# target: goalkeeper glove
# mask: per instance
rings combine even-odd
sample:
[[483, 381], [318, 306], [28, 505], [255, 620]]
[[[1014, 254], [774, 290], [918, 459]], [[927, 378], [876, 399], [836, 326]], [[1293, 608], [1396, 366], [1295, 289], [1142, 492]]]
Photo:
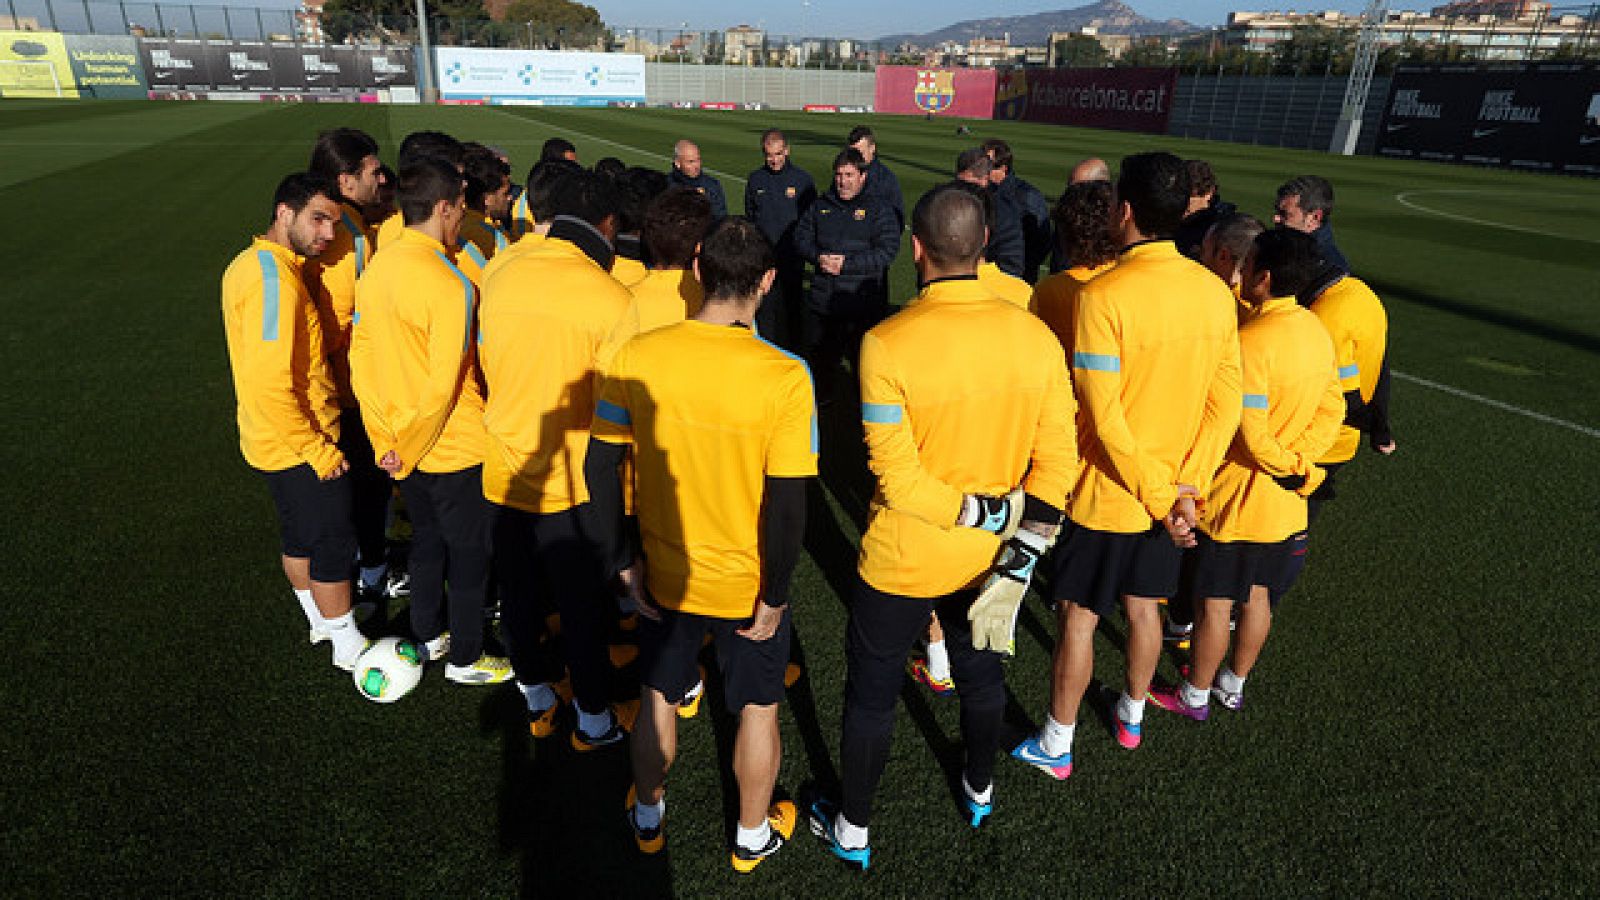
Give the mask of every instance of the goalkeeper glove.
[[1002, 546], [988, 578], [968, 612], [974, 649], [1014, 654], [1014, 631], [1017, 616], [1039, 559], [1054, 544], [1054, 537], [1048, 537], [1027, 529], [1021, 529]]
[[956, 525], [987, 531], [996, 535], [1003, 541], [1009, 540], [1015, 533], [1020, 523], [1025, 504], [1025, 493], [1020, 487], [1001, 497], [970, 494], [964, 496], [961, 510]]

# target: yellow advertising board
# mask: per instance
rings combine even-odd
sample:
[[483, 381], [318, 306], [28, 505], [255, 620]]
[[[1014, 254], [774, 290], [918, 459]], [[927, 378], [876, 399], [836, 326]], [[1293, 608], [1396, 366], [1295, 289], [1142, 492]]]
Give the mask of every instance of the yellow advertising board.
[[33, 97], [37, 98], [78, 97], [77, 86], [63, 36], [59, 33], [5, 30], [0, 32], [0, 97]]

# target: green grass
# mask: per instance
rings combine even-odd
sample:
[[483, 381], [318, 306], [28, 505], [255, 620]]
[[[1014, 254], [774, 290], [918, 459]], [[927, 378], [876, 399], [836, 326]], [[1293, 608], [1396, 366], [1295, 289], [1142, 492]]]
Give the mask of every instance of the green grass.
[[[7, 670], [0, 708], [0, 858], [10, 894], [353, 895], [1094, 895], [1120, 894], [1345, 895], [1578, 894], [1599, 884], [1594, 763], [1600, 728], [1590, 711], [1600, 439], [1401, 380], [1394, 385], [1398, 455], [1361, 457], [1318, 526], [1310, 569], [1283, 610], [1243, 715], [1219, 715], [1202, 728], [1152, 710], [1144, 749], [1124, 753], [1086, 706], [1069, 783], [1002, 760], [993, 826], [974, 834], [959, 821], [941, 769], [958, 747], [955, 704], [908, 692], [873, 828], [876, 862], [866, 878], [844, 871], [807, 837], [746, 878], [728, 868], [730, 722], [705, 714], [686, 725], [670, 791], [669, 855], [639, 858], [619, 812], [628, 777], [622, 752], [576, 755], [560, 739], [533, 746], [510, 691], [448, 688], [437, 675], [393, 708], [365, 703], [305, 635], [276, 563], [273, 515], [264, 487], [239, 458], [216, 290], [223, 266], [264, 224], [272, 184], [302, 163], [319, 128], [355, 124], [392, 147], [409, 130], [432, 126], [509, 149], [519, 177], [546, 136], [573, 137], [587, 163], [607, 154], [655, 166], [678, 136], [698, 138], [708, 167], [741, 176], [758, 164], [757, 133], [771, 123], [790, 130], [798, 164], [820, 176], [852, 119], [828, 115], [287, 105], [4, 102], [0, 105], [0, 186], [5, 286], [0, 312], [6, 364], [0, 500], [6, 515]], [[871, 120], [910, 200], [946, 175], [959, 148], [992, 133], [1013, 143], [1023, 175], [1053, 194], [1077, 158], [1161, 147], [1213, 161], [1227, 198], [1265, 215], [1278, 182], [1308, 171], [1335, 181], [1341, 246], [1389, 305], [1395, 369], [1587, 427], [1600, 427], [1600, 183], [1013, 123], [974, 123], [975, 137], [957, 138], [947, 123], [884, 117]], [[785, 789], [834, 773], [842, 687], [843, 586], [852, 578], [855, 509], [865, 474], [846, 410], [824, 435], [830, 501], [814, 509], [795, 613], [809, 672], [783, 710]], [[1051, 623], [1031, 605], [1009, 673], [1014, 728], [1043, 713]], [[1117, 682], [1121, 624], [1109, 622], [1096, 665], [1100, 679]], [[1405, 207], [1394, 195], [1435, 210], [1545, 233], [1505, 229]], [[913, 285], [907, 253], [893, 272], [899, 296]], [[726, 179], [733, 209], [743, 185]]]

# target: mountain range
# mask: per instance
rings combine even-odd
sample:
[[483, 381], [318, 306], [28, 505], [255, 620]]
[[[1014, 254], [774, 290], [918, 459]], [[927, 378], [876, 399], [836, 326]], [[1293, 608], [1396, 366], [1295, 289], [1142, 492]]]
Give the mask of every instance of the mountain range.
[[891, 44], [908, 43], [924, 47], [934, 46], [946, 41], [965, 43], [977, 37], [998, 38], [1008, 35], [1012, 46], [1045, 44], [1052, 32], [1078, 32], [1085, 27], [1095, 27], [1103, 34], [1153, 35], [1179, 33], [1199, 30], [1198, 26], [1181, 19], [1154, 20], [1146, 17], [1119, 0], [1102, 0], [1080, 7], [1015, 16], [966, 20], [929, 32], [886, 35], [877, 40]]

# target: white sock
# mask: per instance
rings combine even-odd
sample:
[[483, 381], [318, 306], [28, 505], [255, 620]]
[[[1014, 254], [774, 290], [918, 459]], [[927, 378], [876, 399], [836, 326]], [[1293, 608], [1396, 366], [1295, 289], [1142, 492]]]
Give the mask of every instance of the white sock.
[[1185, 680], [1179, 685], [1179, 694], [1183, 703], [1192, 709], [1207, 705], [1209, 701], [1209, 692], [1194, 687], [1189, 681]]
[[376, 589], [382, 586], [388, 569], [387, 563], [374, 567], [360, 567], [360, 583], [362, 587], [369, 589]]
[[770, 839], [771, 829], [769, 820], [764, 818], [756, 828], [747, 828], [736, 824], [736, 843], [742, 848], [752, 851], [758, 851], [764, 848]]
[[1117, 702], [1116, 711], [1117, 716], [1124, 722], [1131, 725], [1141, 724], [1145, 704], [1144, 700], [1135, 701], [1126, 693], [1121, 693]]
[[854, 850], [862, 849], [868, 846], [868, 828], [857, 826], [849, 822], [841, 811], [835, 818], [835, 837], [841, 849]]
[[551, 686], [547, 683], [539, 683], [528, 685], [519, 682], [518, 685], [524, 696], [527, 707], [530, 712], [537, 714], [541, 713], [553, 706], [559, 699]]
[[1235, 674], [1229, 666], [1223, 666], [1218, 674], [1215, 685], [1227, 693], [1242, 693], [1246, 679]]
[[987, 805], [992, 801], [993, 787], [992, 783], [982, 791], [980, 792], [972, 788], [963, 775], [962, 778], [962, 785], [969, 799], [979, 805]]
[[323, 627], [324, 621], [309, 589], [295, 589], [294, 592], [301, 606], [309, 627], [314, 628]]
[[586, 735], [593, 737], [599, 737], [609, 730], [614, 720], [610, 710], [605, 708], [599, 713], [590, 713], [585, 711], [580, 707], [576, 707], [578, 714], [578, 728]]
[[642, 830], [648, 830], [659, 826], [664, 815], [665, 799], [664, 793], [661, 799], [654, 804], [647, 804], [636, 801], [634, 809], [634, 816], [637, 826]]
[[352, 613], [348, 612], [341, 616], [324, 621], [330, 635], [334, 648], [334, 654], [336, 658], [349, 659], [360, 653], [366, 644], [366, 639], [357, 626]]
[[1045, 754], [1054, 757], [1071, 752], [1075, 729], [1075, 723], [1064, 725], [1058, 722], [1052, 716], [1048, 716], [1040, 737], [1041, 748]]
[[941, 640], [936, 642], [929, 642], [926, 647], [929, 674], [935, 681], [943, 681], [951, 679], [950, 659], [945, 642]]

